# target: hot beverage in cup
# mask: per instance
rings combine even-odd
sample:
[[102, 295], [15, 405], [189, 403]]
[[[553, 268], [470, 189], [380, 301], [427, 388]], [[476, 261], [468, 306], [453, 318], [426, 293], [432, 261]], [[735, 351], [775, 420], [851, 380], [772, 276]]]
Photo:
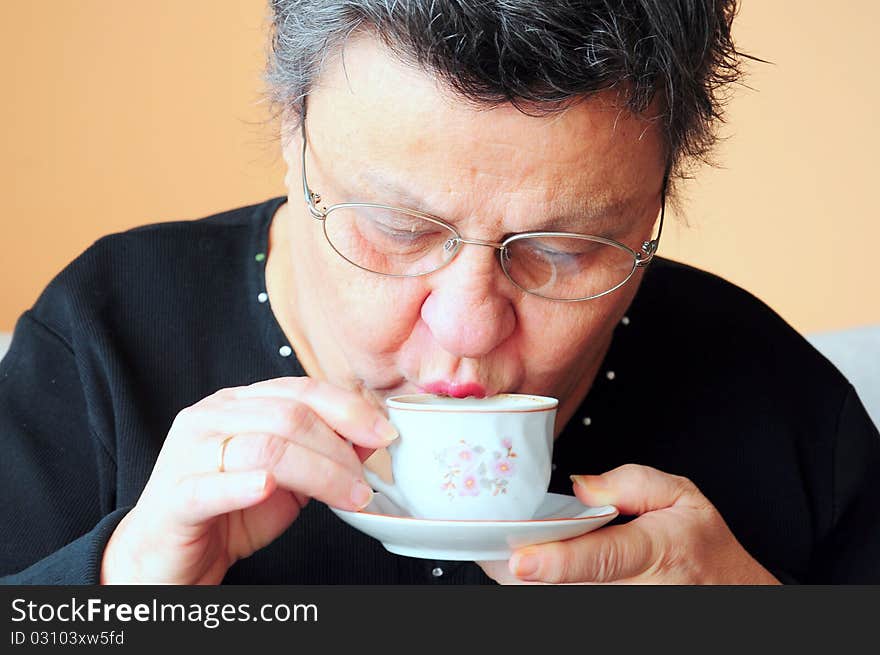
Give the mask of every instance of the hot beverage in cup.
[[388, 484], [367, 470], [367, 479], [376, 489], [416, 518], [451, 520], [526, 520], [532, 518], [545, 496], [550, 482], [555, 415], [558, 401], [553, 398], [532, 395], [502, 394], [485, 399], [469, 398], [460, 399], [424, 394], [391, 397], [386, 401], [390, 420], [401, 435], [389, 447], [394, 484]]

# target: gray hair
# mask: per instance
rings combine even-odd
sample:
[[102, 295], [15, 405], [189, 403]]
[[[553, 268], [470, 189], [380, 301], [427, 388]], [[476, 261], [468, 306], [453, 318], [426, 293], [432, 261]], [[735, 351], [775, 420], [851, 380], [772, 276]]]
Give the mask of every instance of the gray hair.
[[271, 0], [272, 41], [267, 76], [271, 101], [296, 125], [305, 100], [326, 59], [353, 33], [367, 30], [376, 34], [395, 56], [438, 76], [461, 100], [491, 108], [508, 102], [530, 116], [555, 112], [600, 90], [615, 89], [624, 108], [641, 115], [660, 93], [662, 112], [656, 119], [662, 121], [670, 168], [677, 172], [688, 158], [704, 161], [716, 140], [716, 124], [723, 120], [724, 90], [741, 77], [740, 58], [731, 38], [731, 25], [738, 6], [734, 0]]

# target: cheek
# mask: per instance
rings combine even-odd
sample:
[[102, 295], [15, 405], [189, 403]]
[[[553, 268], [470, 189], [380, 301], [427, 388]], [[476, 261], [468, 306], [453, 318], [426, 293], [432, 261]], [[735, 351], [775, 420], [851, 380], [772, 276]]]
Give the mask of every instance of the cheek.
[[613, 294], [583, 303], [561, 304], [547, 304], [541, 308], [525, 308], [519, 315], [523, 352], [527, 367], [537, 374], [558, 371], [574, 366], [578, 366], [605, 345], [608, 336], [613, 330], [631, 302], [634, 290], [625, 288], [626, 292]]
[[423, 295], [418, 284], [413, 281], [388, 278], [372, 275], [350, 266], [336, 273], [335, 279], [326, 279], [321, 292], [325, 300], [326, 324], [337, 336], [338, 343], [350, 353], [360, 353], [368, 356], [386, 356], [396, 353], [412, 333], [419, 320]]
[[552, 367], [556, 367], [576, 356], [600, 331], [604, 324], [603, 315], [592, 308], [586, 311], [559, 311], [555, 310], [530, 318], [526, 313], [525, 320], [521, 319], [523, 339], [523, 345], [533, 364]]

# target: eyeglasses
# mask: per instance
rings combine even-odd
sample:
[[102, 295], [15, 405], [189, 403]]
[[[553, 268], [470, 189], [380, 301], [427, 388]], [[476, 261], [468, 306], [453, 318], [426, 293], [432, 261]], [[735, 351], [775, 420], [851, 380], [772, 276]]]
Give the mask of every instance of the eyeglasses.
[[430, 274], [449, 264], [466, 244], [489, 247], [497, 250], [501, 268], [509, 280], [522, 291], [550, 300], [565, 302], [586, 301], [609, 294], [628, 282], [637, 269], [648, 265], [656, 254], [663, 225], [668, 172], [664, 177], [658, 234], [656, 238], [643, 242], [638, 252], [613, 239], [600, 236], [563, 232], [527, 232], [514, 234], [499, 242], [465, 238], [455, 228], [438, 217], [415, 210], [373, 203], [349, 202], [319, 208], [321, 196], [309, 187], [306, 170], [307, 139], [303, 115], [302, 129], [302, 181], [305, 200], [310, 214], [322, 222], [324, 234], [332, 249], [348, 262], [361, 269], [384, 276], [406, 278]]

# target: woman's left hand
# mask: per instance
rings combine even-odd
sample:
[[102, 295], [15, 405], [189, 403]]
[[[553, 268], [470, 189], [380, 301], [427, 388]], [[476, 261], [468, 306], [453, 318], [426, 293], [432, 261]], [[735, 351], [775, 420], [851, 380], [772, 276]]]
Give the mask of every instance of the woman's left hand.
[[690, 480], [645, 466], [629, 464], [598, 476], [572, 476], [575, 494], [584, 504], [592, 506], [615, 505], [623, 515], [638, 515], [626, 524], [606, 527], [573, 539], [525, 547], [514, 552], [509, 561], [479, 563], [487, 574], [500, 583], [612, 583], [635, 584], [723, 584], [727, 585], [780, 584], [738, 542], [717, 510]]

